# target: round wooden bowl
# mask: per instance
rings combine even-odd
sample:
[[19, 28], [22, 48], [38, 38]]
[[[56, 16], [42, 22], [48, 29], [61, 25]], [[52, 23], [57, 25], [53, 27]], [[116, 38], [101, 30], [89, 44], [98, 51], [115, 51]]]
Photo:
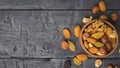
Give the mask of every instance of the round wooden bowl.
[[81, 30], [80, 36], [79, 41], [80, 39], [80, 44], [84, 50], [86, 52], [90, 55], [96, 58], [102, 58], [106, 57], [110, 55], [114, 52], [118, 45], [118, 34], [116, 29], [110, 22], [103, 20], [101, 20], [99, 21], [102, 21], [106, 24], [110, 26], [112, 27], [110, 28], [112, 28], [116, 31], [117, 35], [116, 42], [114, 45], [115, 46], [112, 51], [107, 54], [108, 55], [100, 56], [92, 54], [85, 48], [83, 44], [83, 40], [82, 36], [83, 36], [84, 29], [90, 25], [92, 23], [96, 21], [98, 21], [99, 19], [95, 20], [93, 20], [86, 24], [85, 24]]

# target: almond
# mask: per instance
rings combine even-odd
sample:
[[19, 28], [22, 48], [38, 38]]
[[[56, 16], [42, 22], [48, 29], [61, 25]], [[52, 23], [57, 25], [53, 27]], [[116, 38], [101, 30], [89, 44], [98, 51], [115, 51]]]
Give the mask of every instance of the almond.
[[70, 39], [71, 35], [70, 30], [66, 28], [64, 28], [63, 33], [64, 37], [68, 39]]
[[99, 19], [103, 20], [107, 20], [107, 16], [105, 15], [100, 15]]
[[64, 39], [61, 43], [61, 46], [63, 50], [67, 50], [69, 48], [68, 45], [68, 41], [67, 43]]
[[88, 58], [89, 57], [85, 54], [79, 54], [76, 56], [79, 60], [84, 61], [86, 61]]
[[94, 6], [92, 10], [92, 11], [94, 14], [99, 13], [99, 7], [98, 6]]
[[117, 22], [118, 20], [118, 14], [116, 13], [112, 13], [111, 15], [111, 19], [113, 22]]
[[74, 34], [78, 39], [80, 35], [80, 26], [78, 25], [77, 24], [74, 28]]
[[106, 10], [106, 5], [104, 1], [102, 0], [99, 2], [99, 5], [100, 11], [105, 12]]

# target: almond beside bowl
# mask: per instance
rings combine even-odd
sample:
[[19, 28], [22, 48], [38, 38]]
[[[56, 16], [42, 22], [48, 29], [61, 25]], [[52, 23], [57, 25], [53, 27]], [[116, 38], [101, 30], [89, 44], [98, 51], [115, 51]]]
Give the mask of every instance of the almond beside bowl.
[[103, 20], [98, 20], [100, 19], [91, 21], [88, 23], [84, 25], [81, 31], [79, 41], [80, 39], [80, 44], [84, 50], [86, 52], [90, 55], [97, 58], [101, 58], [106, 57], [110, 55], [114, 52], [118, 45], [118, 34], [116, 29], [110, 22]]

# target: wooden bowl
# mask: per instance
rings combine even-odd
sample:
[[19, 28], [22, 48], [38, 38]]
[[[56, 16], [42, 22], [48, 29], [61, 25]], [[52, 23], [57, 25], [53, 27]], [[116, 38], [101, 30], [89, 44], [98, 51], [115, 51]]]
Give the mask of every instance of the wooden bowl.
[[[118, 34], [116, 28], [109, 22], [104, 20], [100, 20], [96, 19], [98, 20], [93, 20], [86, 24], [85, 24], [81, 30], [80, 36], [79, 41], [80, 39], [80, 44], [84, 50], [86, 52], [90, 55], [96, 58], [102, 58], [106, 57], [110, 55], [114, 52], [118, 45]], [[117, 35], [116, 41], [114, 45], [116, 47], [113, 48], [111, 52], [110, 52], [106, 55], [100, 56], [92, 54], [85, 48], [83, 44], [85, 44], [83, 42], [83, 38], [82, 38], [84, 30], [84, 29], [94, 22], [96, 21], [102, 21], [107, 25], [108, 25], [116, 31]]]

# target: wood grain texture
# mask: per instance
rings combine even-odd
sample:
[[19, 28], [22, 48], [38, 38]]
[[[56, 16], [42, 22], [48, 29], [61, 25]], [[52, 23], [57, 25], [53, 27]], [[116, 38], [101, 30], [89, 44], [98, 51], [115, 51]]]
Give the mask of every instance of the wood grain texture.
[[[74, 25], [79, 24], [81, 25], [81, 28], [84, 24], [82, 22], [82, 18], [85, 16], [93, 15], [95, 19], [96, 18], [101, 14], [101, 13], [97, 15], [94, 15], [89, 11], [0, 11], [0, 57], [3, 58], [15, 57], [26, 58], [65, 58], [70, 57], [70, 58], [74, 57], [77, 53], [85, 53], [85, 52], [81, 47], [79, 43], [79, 40], [74, 37], [73, 30]], [[65, 51], [61, 49], [61, 42], [64, 38], [62, 34], [62, 32], [63, 28], [67, 28], [66, 27], [70, 29], [72, 34], [71, 40], [74, 42], [77, 48], [77, 50], [76, 52], [72, 52], [69, 50]], [[106, 58], [120, 58], [120, 56], [118, 52], [119, 47], [120, 49], [120, 44], [119, 46], [114, 53], [114, 54]], [[119, 25], [120, 25], [119, 21], [115, 23], [112, 24], [117, 28], [119, 35], [120, 33], [120, 29]], [[106, 12], [109, 14], [112, 12]], [[90, 56], [89, 56], [90, 58], [92, 57]]]
[[[91, 0], [93, 1], [89, 0], [0, 0], [0, 9], [78, 9], [87, 10], [91, 10], [91, 9], [93, 6], [98, 4], [99, 0]], [[105, 0], [106, 3], [109, 10], [112, 10], [110, 9], [115, 10], [119, 10], [119, 5], [120, 1], [118, 0]]]

